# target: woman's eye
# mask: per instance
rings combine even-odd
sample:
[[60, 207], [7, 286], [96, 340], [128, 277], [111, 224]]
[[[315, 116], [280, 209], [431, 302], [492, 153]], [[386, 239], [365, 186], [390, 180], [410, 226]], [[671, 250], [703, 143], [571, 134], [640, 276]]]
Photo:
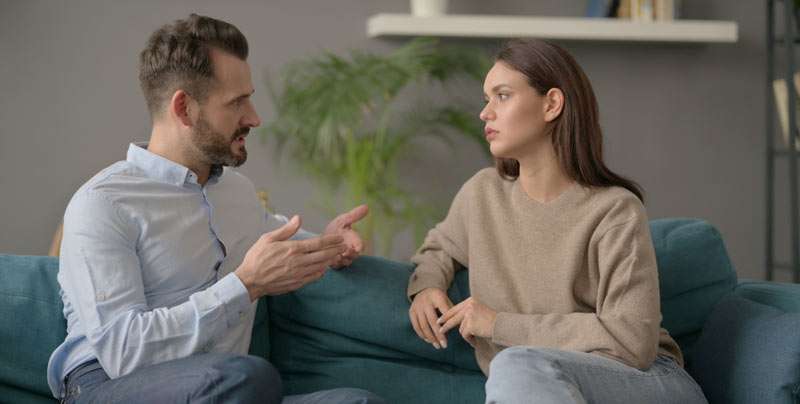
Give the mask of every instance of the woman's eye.
[[500, 100], [504, 100], [508, 99], [509, 95], [510, 94], [501, 93], [497, 95]]

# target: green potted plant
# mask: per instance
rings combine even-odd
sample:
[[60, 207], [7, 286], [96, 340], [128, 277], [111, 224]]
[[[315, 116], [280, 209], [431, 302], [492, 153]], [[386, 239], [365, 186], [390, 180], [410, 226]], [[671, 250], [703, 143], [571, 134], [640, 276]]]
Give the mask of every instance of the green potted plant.
[[267, 80], [276, 111], [275, 118], [263, 130], [264, 136], [277, 138], [278, 152], [287, 151], [292, 161], [321, 186], [321, 207], [330, 213], [362, 203], [370, 204], [370, 214], [358, 227], [368, 246], [379, 246], [374, 251], [389, 256], [395, 235], [410, 228], [418, 241], [428, 228], [443, 215], [435, 203], [405, 189], [398, 180], [398, 164], [418, 146], [415, 141], [423, 137], [437, 137], [446, 141], [460, 135], [484, 145], [482, 126], [474, 109], [450, 100], [446, 105], [425, 105], [419, 98], [397, 102], [399, 93], [410, 86], [429, 86], [424, 92], [446, 93], [452, 79], [467, 80], [478, 89], [483, 76], [490, 66], [490, 61], [481, 50], [443, 45], [434, 39], [418, 38], [385, 55], [358, 51], [351, 52], [348, 58], [329, 53], [288, 65], [283, 71], [279, 87]]

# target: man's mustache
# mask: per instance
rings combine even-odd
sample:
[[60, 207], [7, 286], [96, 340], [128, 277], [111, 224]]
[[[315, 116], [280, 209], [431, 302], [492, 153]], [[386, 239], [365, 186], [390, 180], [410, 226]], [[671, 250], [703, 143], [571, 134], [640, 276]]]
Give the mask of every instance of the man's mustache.
[[232, 140], [234, 140], [240, 136], [249, 134], [250, 128], [248, 127], [245, 127], [241, 128], [234, 133], [232, 137]]

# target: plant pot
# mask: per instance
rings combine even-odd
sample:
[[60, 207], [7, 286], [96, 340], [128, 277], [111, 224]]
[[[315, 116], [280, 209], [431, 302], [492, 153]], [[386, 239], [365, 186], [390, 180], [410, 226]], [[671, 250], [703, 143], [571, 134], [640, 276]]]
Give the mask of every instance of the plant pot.
[[415, 16], [426, 17], [443, 15], [447, 13], [448, 0], [411, 0], [411, 14]]

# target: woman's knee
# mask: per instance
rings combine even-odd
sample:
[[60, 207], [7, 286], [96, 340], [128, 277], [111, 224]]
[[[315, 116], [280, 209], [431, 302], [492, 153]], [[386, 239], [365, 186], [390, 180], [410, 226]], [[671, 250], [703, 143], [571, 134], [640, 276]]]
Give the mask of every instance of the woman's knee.
[[490, 375], [511, 374], [529, 373], [534, 372], [545, 375], [556, 376], [559, 372], [557, 364], [557, 357], [550, 350], [521, 346], [513, 346], [505, 349], [498, 353], [490, 363]]
[[490, 364], [489, 378], [486, 385], [487, 403], [517, 403], [530, 402], [531, 397], [536, 397], [539, 403], [586, 403], [576, 384], [572, 381], [570, 375], [564, 372], [559, 363], [559, 358], [557, 353], [551, 350], [520, 346], [505, 349], [496, 355]]

